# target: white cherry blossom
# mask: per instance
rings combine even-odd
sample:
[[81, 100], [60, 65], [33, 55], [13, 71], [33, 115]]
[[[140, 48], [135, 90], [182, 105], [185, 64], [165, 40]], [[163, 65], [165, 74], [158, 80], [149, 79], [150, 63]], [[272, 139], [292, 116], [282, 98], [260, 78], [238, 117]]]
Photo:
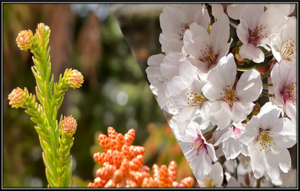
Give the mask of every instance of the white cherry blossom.
[[297, 48], [296, 39], [296, 18], [294, 17], [289, 17], [283, 29], [280, 34], [277, 35], [272, 39], [271, 44], [272, 53], [278, 62], [282, 61], [280, 60], [285, 60], [286, 62], [296, 64], [296, 46]]
[[198, 183], [200, 187], [222, 187], [223, 179], [223, 169], [220, 163], [218, 162], [217, 162], [212, 165], [211, 172], [207, 175], [206, 175], [201, 179], [197, 179]]
[[296, 65], [291, 65], [284, 62], [286, 61], [281, 61], [280, 63], [276, 63], [273, 68], [271, 72], [271, 81], [273, 85], [272, 90], [275, 94], [275, 98], [270, 100], [271, 101], [275, 104], [282, 108], [283, 106], [283, 110], [286, 114], [291, 120], [292, 122], [296, 124], [296, 104], [297, 84], [297, 80]]
[[181, 149], [185, 156], [197, 180], [201, 179], [206, 175], [210, 173], [212, 169], [212, 162], [218, 161], [217, 159], [213, 145], [207, 142], [202, 133], [201, 128], [202, 124], [198, 124], [198, 123], [193, 121], [188, 124], [186, 133], [183, 137], [178, 131], [178, 128], [175, 121], [175, 124], [173, 120], [177, 118], [171, 119], [170, 126], [181, 148]]
[[217, 66], [208, 73], [207, 82], [202, 88], [203, 94], [206, 98], [212, 102], [210, 109], [210, 119], [213, 124], [217, 124], [220, 129], [224, 129], [230, 125], [232, 120], [236, 123], [243, 121], [252, 110], [254, 106], [253, 101], [257, 100], [262, 90], [262, 83], [260, 74], [256, 70], [252, 69], [247, 71], [243, 73], [238, 81], [236, 79], [236, 72], [237, 74], [236, 65], [233, 55], [229, 54], [228, 56], [224, 56], [219, 62]]
[[264, 11], [264, 4], [249, 4], [243, 13], [240, 19], [240, 23], [237, 28], [237, 35], [239, 39], [243, 44], [240, 48], [239, 53], [242, 59], [246, 58], [252, 60], [256, 63], [260, 63], [264, 61], [265, 57], [263, 51], [259, 47], [261, 46], [266, 47], [267, 43], [269, 46], [271, 35], [275, 34], [280, 33], [285, 23], [285, 16], [283, 12], [274, 7], [271, 7]]
[[222, 4], [210, 4], [212, 8], [212, 15], [215, 15], [213, 16], [218, 17], [223, 13], [227, 14], [230, 18], [237, 20], [238, 20], [248, 5], [249, 4], [232, 4], [224, 3]]
[[160, 24], [162, 31], [159, 37], [159, 41], [162, 46], [162, 51], [167, 53], [171, 52], [182, 52], [183, 40], [183, 36], [185, 32], [190, 26], [194, 22], [205, 28], [207, 28], [210, 19], [207, 10], [203, 4], [182, 4], [181, 8], [168, 6], [164, 7], [163, 11], [160, 15]]
[[150, 83], [151, 83], [150, 87], [154, 95], [156, 95], [159, 106], [166, 111], [172, 114], [174, 114], [177, 112], [172, 103], [168, 101], [169, 96], [166, 90], [167, 88], [167, 84], [171, 81], [173, 77], [179, 75], [179, 66], [185, 59], [185, 58], [182, 54], [173, 52], [175, 53], [171, 53], [166, 56], [162, 54], [160, 54], [154, 55], [148, 58], [148, 68], [146, 69], [147, 77]]
[[271, 4], [265, 4], [265, 7], [268, 9], [274, 7], [278, 9], [283, 12], [285, 16], [289, 16], [290, 14], [294, 12], [296, 5], [297, 4], [280, 4], [275, 3]]
[[207, 28], [201, 26], [196, 23], [191, 24], [189, 29], [185, 32], [183, 40], [184, 46], [185, 51], [189, 54], [188, 58], [191, 63], [198, 68], [200, 74], [207, 74], [209, 70], [215, 67], [220, 59], [228, 53], [231, 42], [228, 42], [230, 36], [230, 32], [229, 21], [228, 17], [224, 13], [219, 16], [217, 21], [211, 26], [211, 30], [210, 35], [207, 31]]
[[180, 65], [179, 70], [179, 76], [175, 76], [172, 80], [167, 86], [167, 90], [169, 97], [170, 102], [174, 105], [174, 107], [178, 108], [179, 112], [177, 116], [177, 125], [179, 129], [180, 134], [185, 135], [185, 129], [188, 123], [192, 120], [198, 116], [201, 116], [204, 120], [208, 121], [209, 105], [208, 100], [204, 97], [202, 92], [202, 88], [205, 83], [205, 80], [201, 80], [198, 76], [197, 69], [187, 60]]
[[251, 164], [255, 179], [261, 178], [265, 173], [273, 180], [279, 180], [280, 176], [280, 172], [279, 167], [283, 172], [287, 173], [291, 166], [291, 159], [290, 154], [287, 149], [293, 146], [296, 142], [296, 127], [289, 119], [285, 118], [278, 118], [281, 113], [281, 109], [274, 105], [270, 102], [267, 102], [261, 109], [259, 114], [257, 116], [253, 116], [248, 124], [247, 124], [245, 132], [240, 136], [240, 141], [248, 146], [249, 155], [251, 159]]
[[227, 128], [226, 128], [223, 130], [219, 130], [222, 134], [214, 145], [215, 146], [220, 144], [221, 142], [222, 144], [222, 150], [225, 156], [226, 160], [234, 159], [241, 153], [244, 155], [248, 155], [248, 151], [246, 146], [240, 142], [239, 138], [245, 129], [245, 126], [241, 123], [235, 124], [237, 123], [233, 123], [232, 125]]

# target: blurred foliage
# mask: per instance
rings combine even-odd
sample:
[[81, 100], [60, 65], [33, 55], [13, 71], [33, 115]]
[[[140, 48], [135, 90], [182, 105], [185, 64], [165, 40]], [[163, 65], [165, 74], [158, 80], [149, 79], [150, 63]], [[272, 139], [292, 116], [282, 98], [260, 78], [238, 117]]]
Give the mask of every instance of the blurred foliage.
[[[3, 52], [4, 57], [3, 64], [4, 73], [3, 112], [3, 125], [4, 187], [46, 187], [45, 169], [41, 155], [42, 151], [39, 144], [38, 137], [30, 118], [22, 109], [12, 109], [8, 104], [8, 94], [16, 87], [26, 87], [30, 92], [35, 93], [35, 81], [30, 68], [33, 64], [30, 51], [19, 51], [15, 39], [20, 31], [30, 29], [34, 32], [38, 23], [42, 22], [49, 26], [51, 30], [50, 40], [52, 69], [56, 82], [59, 75], [67, 68], [72, 68], [81, 71], [84, 77], [84, 83], [81, 89], [69, 89], [65, 96], [64, 102], [58, 114], [71, 115], [78, 121], [78, 128], [75, 137], [74, 145], [71, 150], [74, 161], [73, 179], [78, 187], [86, 187], [88, 182], [92, 181], [94, 177], [93, 169], [97, 168], [93, 159], [91, 150], [95, 149], [93, 145], [95, 137], [101, 132], [106, 132], [108, 126], [113, 126], [118, 132], [124, 132], [133, 127], [136, 131], [135, 145], [143, 145], [150, 134], [146, 128], [150, 122], [165, 123], [166, 121], [154, 97], [151, 92], [143, 74], [137, 64], [135, 59], [114, 18], [109, 12], [109, 6], [102, 4], [3, 4], [3, 37], [4, 41]], [[151, 160], [167, 164], [171, 160], [175, 160], [179, 164], [180, 159], [173, 159], [167, 147]], [[177, 144], [175, 138], [169, 142], [162, 134], [160, 139], [155, 139], [156, 143], [162, 141], [170, 148]]]

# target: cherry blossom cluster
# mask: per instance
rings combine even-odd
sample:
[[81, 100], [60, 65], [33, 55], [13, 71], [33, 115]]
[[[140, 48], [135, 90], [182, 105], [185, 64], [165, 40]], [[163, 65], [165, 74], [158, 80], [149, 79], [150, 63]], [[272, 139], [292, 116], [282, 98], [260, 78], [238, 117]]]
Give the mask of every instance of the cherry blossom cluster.
[[[291, 158], [288, 149], [296, 145], [296, 94], [297, 90], [296, 59], [296, 18], [290, 15], [295, 11], [295, 4], [184, 4], [180, 7], [166, 6], [160, 15], [160, 24], [162, 31], [159, 37], [162, 53], [149, 57], [146, 71], [152, 92], [156, 96], [159, 106], [165, 111], [172, 115], [170, 126], [197, 180], [200, 187], [228, 187], [285, 186], [285, 174], [296, 172], [291, 169]], [[263, 96], [267, 97], [268, 101], [259, 98]], [[235, 31], [237, 40], [232, 39]], [[231, 162], [236, 162], [230, 168]]]
[[107, 131], [109, 136], [102, 134], [99, 135], [98, 141], [104, 152], [96, 152], [93, 157], [95, 161], [103, 166], [97, 170], [96, 175], [98, 176], [93, 180], [95, 181], [88, 184], [88, 188], [103, 187], [191, 187], [195, 180], [191, 177], [186, 177], [180, 181], [176, 181], [177, 169], [177, 164], [175, 161], [171, 161], [169, 165], [162, 165], [159, 167], [156, 163], [152, 167], [152, 177], [150, 174], [150, 167], [143, 165], [144, 161], [143, 155], [145, 151], [145, 148], [141, 146], [136, 146], [132, 145], [135, 135], [135, 130], [131, 129], [124, 135], [120, 133], [117, 133], [113, 127], [109, 127]]

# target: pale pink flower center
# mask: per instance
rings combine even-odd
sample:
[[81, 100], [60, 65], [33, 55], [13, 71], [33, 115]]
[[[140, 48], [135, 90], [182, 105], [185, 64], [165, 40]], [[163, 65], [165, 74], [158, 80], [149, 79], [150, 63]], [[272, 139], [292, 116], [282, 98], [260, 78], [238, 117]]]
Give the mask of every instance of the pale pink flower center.
[[181, 27], [180, 25], [181, 29], [181, 32], [180, 33], [176, 33], [179, 35], [180, 39], [178, 40], [183, 40], [183, 35], [186, 30], [189, 29], [189, 23], [181, 23]]
[[289, 60], [289, 57], [293, 55], [295, 53], [296, 49], [294, 45], [295, 41], [294, 43], [294, 39], [293, 41], [291, 37], [290, 39], [286, 40], [282, 45], [281, 53], [282, 59], [287, 60]]
[[235, 127], [234, 125], [233, 127], [233, 131], [235, 138], [235, 139], [239, 139], [240, 133], [241, 135], [241, 130], [240, 129]]
[[202, 55], [203, 56], [199, 56], [199, 60], [200, 60], [205, 63], [207, 64], [208, 68], [209, 69], [212, 65], [216, 64], [217, 59], [218, 55], [219, 54], [215, 54], [213, 47], [207, 45], [207, 46], [204, 50], [200, 50], [200, 51]]
[[286, 102], [290, 102], [295, 105], [296, 103], [296, 83], [293, 83], [288, 86], [284, 86], [286, 87], [281, 91], [281, 95], [285, 103]]
[[261, 44], [262, 39], [266, 38], [267, 37], [266, 33], [263, 33], [263, 29], [264, 29], [266, 28], [261, 25], [260, 27], [257, 27], [252, 30], [249, 29], [249, 34], [248, 43], [250, 43], [256, 46], [259, 46], [257, 45]]
[[199, 105], [203, 103], [204, 100], [204, 96], [203, 95], [196, 92], [190, 92], [192, 93], [187, 93], [187, 97], [188, 101], [187, 104], [191, 106]]
[[194, 140], [191, 144], [191, 147], [196, 148], [196, 155], [198, 156], [201, 150], [205, 149], [206, 151], [206, 146], [204, 141], [201, 136], [201, 135], [198, 134], [198, 137], [195, 139]]
[[233, 84], [229, 85], [227, 85], [227, 89], [223, 89], [224, 91], [224, 92], [219, 94], [222, 96], [225, 96], [221, 99], [224, 101], [231, 107], [232, 107], [234, 101], [235, 102], [239, 100], [238, 97], [238, 95], [234, 88], [233, 89]]

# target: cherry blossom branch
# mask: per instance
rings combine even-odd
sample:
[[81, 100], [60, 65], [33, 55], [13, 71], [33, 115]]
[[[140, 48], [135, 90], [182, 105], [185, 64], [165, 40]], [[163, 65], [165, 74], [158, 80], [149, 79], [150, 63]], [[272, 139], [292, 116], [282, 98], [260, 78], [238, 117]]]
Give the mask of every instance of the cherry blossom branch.
[[262, 91], [261, 95], [268, 97], [274, 97], [274, 94], [269, 94], [266, 92]]
[[273, 86], [273, 84], [263, 84], [264, 87]]

